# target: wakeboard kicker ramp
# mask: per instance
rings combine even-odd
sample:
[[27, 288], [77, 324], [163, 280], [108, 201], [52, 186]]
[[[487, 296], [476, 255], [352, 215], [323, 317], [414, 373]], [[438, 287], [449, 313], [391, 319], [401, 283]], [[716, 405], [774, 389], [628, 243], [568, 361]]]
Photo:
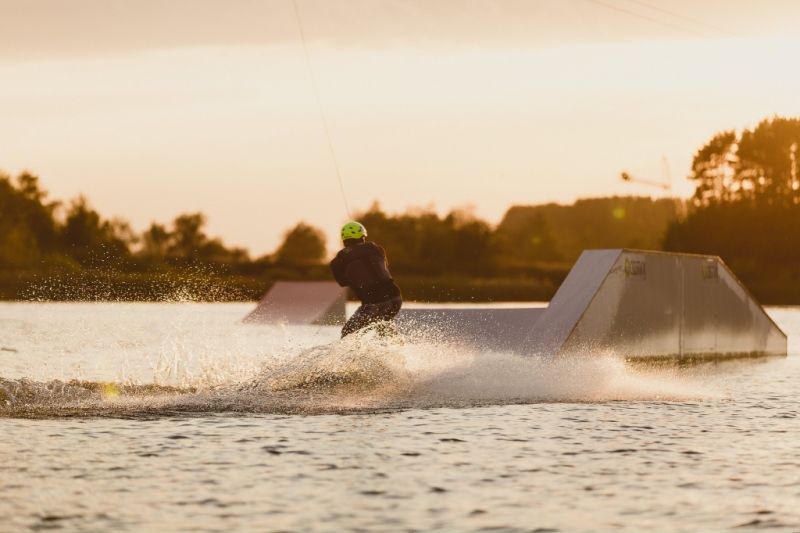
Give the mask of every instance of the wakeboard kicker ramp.
[[697, 360], [780, 355], [787, 355], [787, 337], [718, 256], [714, 256], [617, 249], [584, 251], [543, 314], [532, 326], [526, 339], [516, 352], [544, 355], [610, 353], [634, 360]]
[[484, 349], [509, 351], [525, 356], [544, 356], [609, 354], [635, 361], [697, 361], [787, 354], [787, 338], [720, 258], [715, 256], [620, 249], [584, 251], [546, 308], [478, 309], [403, 309], [397, 319], [399, 329], [406, 333], [432, 331], [452, 340]]
[[345, 309], [347, 290], [334, 282], [322, 281], [277, 281], [261, 299], [254, 310], [243, 319], [245, 323], [311, 325], [342, 325], [346, 319]]

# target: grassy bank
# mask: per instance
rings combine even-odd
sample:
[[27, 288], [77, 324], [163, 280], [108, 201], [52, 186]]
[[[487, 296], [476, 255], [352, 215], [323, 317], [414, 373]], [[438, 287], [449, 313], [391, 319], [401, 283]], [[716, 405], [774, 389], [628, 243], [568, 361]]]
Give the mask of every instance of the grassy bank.
[[[65, 301], [249, 301], [259, 299], [278, 278], [268, 277], [198, 273], [174, 274], [96, 272], [88, 271], [79, 273], [0, 272], [0, 300]], [[399, 276], [398, 281], [406, 300], [442, 302], [541, 301], [551, 298], [567, 271], [553, 271], [545, 275], [534, 277], [481, 278], [464, 277]], [[331, 279], [321, 275], [313, 275], [303, 279]]]
[[67, 273], [0, 273], [0, 299], [10, 300], [57, 301], [242, 301], [258, 299], [271, 284], [265, 280], [242, 276], [217, 276], [205, 274], [186, 274], [182, 275], [168, 274], [97, 272]]
[[[205, 273], [124, 273], [97, 271], [73, 273], [17, 272], [0, 272], [0, 300], [65, 301], [200, 301], [217, 302], [258, 300], [277, 279], [302, 279], [331, 280], [322, 269], [303, 276], [253, 276]], [[400, 275], [397, 279], [406, 300], [429, 302], [549, 301], [567, 274], [567, 269], [539, 271], [533, 276], [514, 276], [487, 278], [459, 276], [434, 276]], [[800, 305], [800, 284], [795, 278], [750, 276], [746, 273], [741, 279], [761, 303], [768, 305]]]

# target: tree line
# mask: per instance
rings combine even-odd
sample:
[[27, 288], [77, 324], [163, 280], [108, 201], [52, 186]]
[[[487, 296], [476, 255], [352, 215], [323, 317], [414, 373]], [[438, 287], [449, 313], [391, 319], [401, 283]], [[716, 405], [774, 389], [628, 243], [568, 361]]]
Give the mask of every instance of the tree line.
[[[115, 285], [132, 285], [130, 298], [157, 298], [160, 289], [149, 288], [152, 281], [201, 271], [211, 277], [227, 276], [248, 289], [235, 294], [254, 298], [275, 279], [328, 279], [326, 242], [322, 231], [302, 221], [287, 230], [275, 252], [252, 259], [246, 249], [227, 246], [221, 239], [207, 235], [205, 216], [201, 213], [178, 214], [169, 224], [155, 222], [137, 234], [124, 219], [103, 217], [82, 195], [66, 203], [50, 200], [37, 177], [25, 171], [14, 178], [0, 174], [0, 297], [16, 297], [26, 282], [46, 276], [60, 276], [49, 288], [67, 286], [74, 288], [51, 294], [51, 298], [84, 297], [92, 284], [104, 287], [104, 294], [116, 292]], [[432, 209], [416, 209], [389, 215], [377, 203], [356, 216], [387, 250], [393, 270], [412, 297], [423, 299], [545, 299], [554, 292], [582, 248], [605, 246], [653, 246], [680, 208], [677, 202], [637, 197], [615, 197], [581, 200], [570, 206], [512, 206], [499, 225], [493, 226], [467, 209], [455, 209], [442, 216]]]
[[202, 213], [183, 214], [176, 217], [169, 227], [156, 223], [140, 234], [135, 233], [126, 221], [116, 218], [107, 219], [92, 207], [84, 196], [80, 196], [67, 204], [49, 200], [37, 177], [28, 172], [24, 172], [14, 178], [0, 174], [0, 263], [3, 269], [54, 269], [77, 270], [95, 268], [140, 271], [184, 266], [197, 261], [225, 264], [233, 264], [248, 261], [247, 251], [237, 248], [228, 248], [218, 239], [208, 237], [203, 228], [207, 220]]
[[[404, 274], [433, 276], [442, 275], [495, 276], [537, 265], [572, 263], [583, 248], [603, 246], [657, 247], [659, 237], [680, 209], [680, 202], [639, 197], [612, 197], [581, 200], [572, 205], [516, 206], [511, 208], [496, 228], [467, 209], [455, 209], [442, 216], [432, 209], [417, 209], [397, 214], [388, 214], [377, 204], [356, 216], [387, 250], [394, 271]], [[324, 264], [328, 254], [322, 230], [302, 222], [287, 230], [279, 247], [271, 254], [253, 260], [246, 249], [226, 246], [221, 239], [209, 237], [205, 231], [206, 217], [201, 213], [180, 214], [169, 224], [153, 222], [144, 232], [136, 233], [124, 219], [104, 218], [82, 195], [66, 204], [48, 199], [36, 176], [25, 172], [13, 178], [0, 174], [0, 265], [4, 268], [108, 269], [141, 272], [191, 268], [199, 264], [221, 267], [237, 272], [253, 272], [255, 268], [279, 267], [301, 269]]]
[[[777, 303], [800, 302], [800, 187], [798, 153], [800, 142], [800, 119], [773, 117], [743, 131], [724, 131], [712, 137], [694, 156], [690, 177], [697, 187], [690, 201], [641, 197], [610, 197], [581, 199], [572, 204], [519, 205], [510, 207], [498, 225], [492, 225], [467, 209], [454, 209], [442, 216], [432, 209], [417, 209], [395, 214], [386, 213], [377, 203], [355, 216], [387, 250], [393, 271], [414, 299], [548, 299], [583, 249], [621, 247], [719, 254], [763, 301]], [[206, 217], [201, 213], [179, 214], [168, 224], [154, 222], [139, 234], [124, 220], [104, 217], [82, 196], [67, 203], [49, 200], [37, 177], [25, 171], [14, 178], [0, 173], [0, 296], [13, 297], [16, 292], [1, 287], [11, 279], [22, 279], [20, 272], [66, 273], [109, 272], [137, 275], [143, 285], [154, 274], [167, 276], [204, 269], [214, 276], [238, 277], [247, 297], [255, 297], [275, 279], [327, 279], [328, 252], [323, 231], [301, 221], [287, 230], [280, 245], [273, 253], [253, 259], [243, 248], [232, 247], [206, 233]]]
[[669, 225], [663, 243], [665, 250], [715, 254], [721, 256], [762, 300], [773, 303], [800, 303], [800, 118], [776, 117], [763, 120], [753, 128], [723, 131], [712, 137], [694, 156], [690, 177], [696, 186], [687, 215]]

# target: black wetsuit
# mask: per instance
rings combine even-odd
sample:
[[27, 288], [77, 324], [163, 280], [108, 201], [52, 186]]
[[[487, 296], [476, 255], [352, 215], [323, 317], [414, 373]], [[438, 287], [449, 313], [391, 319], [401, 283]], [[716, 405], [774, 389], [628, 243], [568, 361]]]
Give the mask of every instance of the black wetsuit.
[[342, 329], [342, 337], [377, 322], [387, 322], [394, 318], [402, 306], [402, 299], [399, 287], [395, 283], [389, 271], [385, 252], [382, 247], [373, 242], [364, 242], [347, 246], [339, 252], [331, 262], [330, 266], [338, 285], [350, 287], [363, 303]]

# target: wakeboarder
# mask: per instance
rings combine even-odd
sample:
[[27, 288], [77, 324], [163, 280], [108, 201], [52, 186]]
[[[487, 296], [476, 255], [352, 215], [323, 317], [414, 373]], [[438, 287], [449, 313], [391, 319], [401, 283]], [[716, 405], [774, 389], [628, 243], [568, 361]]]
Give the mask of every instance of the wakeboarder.
[[402, 306], [402, 298], [400, 290], [389, 271], [386, 253], [380, 245], [366, 239], [368, 230], [357, 221], [350, 221], [341, 229], [341, 237], [344, 247], [329, 264], [335, 279], [340, 286], [351, 288], [362, 304], [345, 324], [341, 332], [341, 338], [374, 324], [378, 333], [383, 334], [393, 331], [392, 322]]

